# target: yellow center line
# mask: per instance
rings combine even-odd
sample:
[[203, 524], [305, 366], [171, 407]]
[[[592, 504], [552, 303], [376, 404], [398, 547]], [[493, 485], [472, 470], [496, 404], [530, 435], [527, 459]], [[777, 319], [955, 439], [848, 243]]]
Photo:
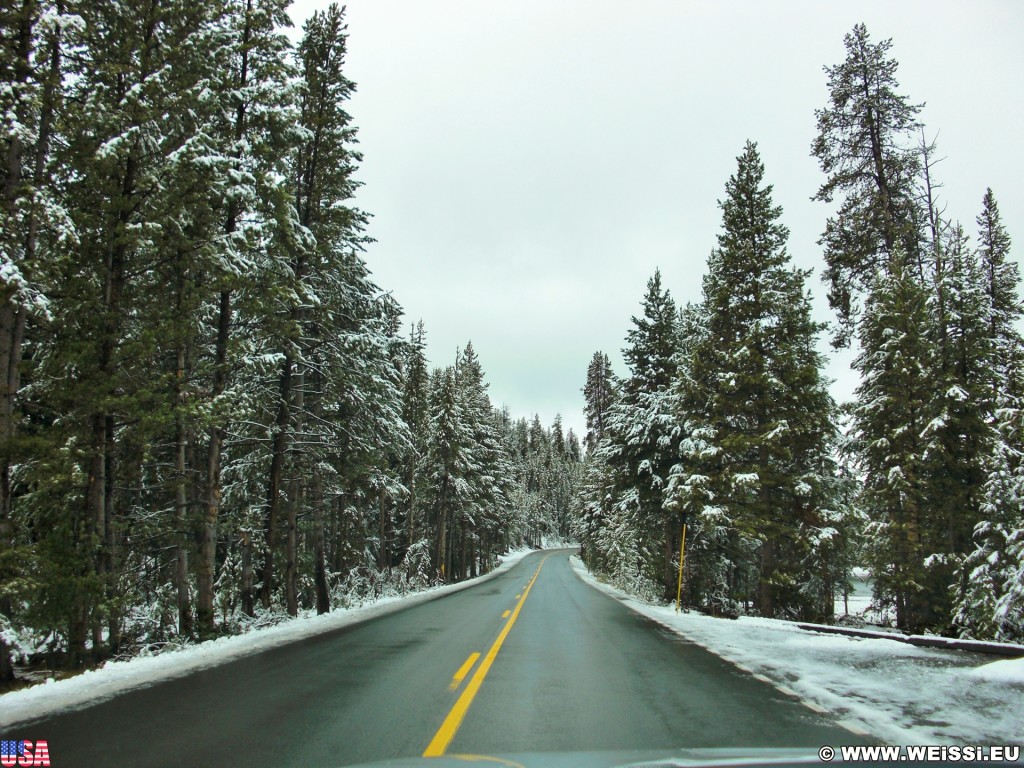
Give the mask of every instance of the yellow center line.
[[502, 619], [508, 618], [511, 612], [510, 610], [505, 610], [502, 615]]
[[481, 663], [476, 670], [423, 754], [424, 757], [437, 757], [443, 755], [459, 728], [472, 702], [506, 638], [515, 622], [544, 563], [548, 556], [546, 555], [524, 591], [509, 619], [505, 624]]
[[455, 690], [461, 683], [477, 660], [480, 656], [480, 652], [476, 652], [471, 654], [455, 674], [449, 686], [449, 690]]

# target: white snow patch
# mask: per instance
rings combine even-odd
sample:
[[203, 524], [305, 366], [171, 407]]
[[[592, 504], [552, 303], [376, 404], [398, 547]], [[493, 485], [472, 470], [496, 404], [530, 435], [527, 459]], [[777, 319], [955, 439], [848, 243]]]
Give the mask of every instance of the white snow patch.
[[691, 612], [676, 614], [673, 606], [654, 606], [637, 600], [591, 576], [575, 556], [571, 561], [582, 580], [620, 600], [629, 608], [760, 678], [766, 678], [777, 688], [792, 690], [803, 702], [826, 709], [849, 730], [861, 729], [875, 738], [894, 744], [972, 743], [1016, 743], [1024, 731], [1024, 688], [1016, 686], [1024, 675], [1024, 660], [986, 664], [980, 654], [920, 647], [882, 638], [862, 638], [807, 632], [786, 621], [745, 617], [735, 620], [714, 618]]
[[971, 677], [999, 682], [1024, 685], [1024, 658], [998, 660], [973, 669], [968, 672]]
[[101, 667], [61, 681], [50, 679], [39, 685], [0, 695], [0, 727], [6, 728], [16, 722], [43, 717], [66, 709], [79, 709], [134, 689], [142, 688], [163, 680], [176, 678], [295, 641], [392, 613], [472, 586], [508, 570], [517, 562], [535, 550], [520, 548], [500, 557], [501, 565], [489, 573], [474, 579], [429, 589], [406, 596], [385, 597], [373, 603], [350, 609], [337, 609], [327, 614], [302, 616], [287, 622], [241, 635], [221, 638], [157, 655], [107, 663]]

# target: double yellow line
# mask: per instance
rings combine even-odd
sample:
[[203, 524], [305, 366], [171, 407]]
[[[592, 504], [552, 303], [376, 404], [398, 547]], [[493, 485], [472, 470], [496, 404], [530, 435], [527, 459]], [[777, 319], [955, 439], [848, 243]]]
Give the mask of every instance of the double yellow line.
[[[435, 757], [444, 755], [446, 750], [459, 728], [480, 687], [518, 616], [548, 556], [546, 555], [538, 566], [532, 578], [521, 595], [511, 615], [468, 683], [423, 754], [424, 757]], [[456, 688], [476, 660], [478, 653], [466, 660], [453, 680], [452, 689]]]

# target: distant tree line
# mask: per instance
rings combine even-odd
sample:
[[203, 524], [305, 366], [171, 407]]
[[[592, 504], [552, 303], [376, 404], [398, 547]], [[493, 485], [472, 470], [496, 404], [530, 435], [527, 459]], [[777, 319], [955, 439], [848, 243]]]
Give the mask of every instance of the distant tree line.
[[855, 346], [860, 383], [853, 402], [839, 409], [829, 396], [816, 343], [824, 328], [811, 320], [805, 273], [790, 265], [781, 208], [775, 205], [755, 143], [747, 143], [721, 202], [722, 231], [710, 256], [700, 302], [678, 309], [655, 273], [622, 350], [630, 376], [617, 380], [604, 353], [595, 353], [586, 380], [587, 456], [575, 527], [589, 566], [650, 597], [674, 599], [682, 523], [688, 526], [684, 601], [709, 611], [830, 621], [836, 595], [848, 589], [852, 565], [867, 565], [873, 577], [875, 606], [903, 630], [1024, 641], [1024, 457], [1020, 277], [992, 190], [985, 190], [974, 242], [938, 201], [934, 142], [927, 141], [918, 106], [900, 94], [890, 40], [874, 44], [862, 24], [845, 37], [846, 61], [827, 69], [830, 102], [816, 113], [818, 133], [811, 149], [826, 178], [814, 198], [833, 206], [821, 240], [828, 296], [838, 318], [833, 338], [835, 347]]
[[343, 11], [336, 4], [310, 17], [297, 47], [285, 36], [287, 0], [117, 2], [24, 0], [0, 10], [1, 199], [0, 250], [0, 678], [11, 679], [18, 658], [43, 658], [70, 666], [173, 642], [231, 632], [272, 615], [326, 610], [369, 595], [460, 579], [486, 571], [509, 546], [568, 534], [570, 500], [575, 496], [581, 448], [572, 432], [514, 419], [491, 406], [479, 359], [469, 343], [450, 367], [431, 371], [425, 358], [423, 325], [403, 339], [400, 307], [371, 277], [364, 261], [367, 215], [352, 204], [360, 155], [346, 104], [355, 87], [344, 73], [347, 34]]

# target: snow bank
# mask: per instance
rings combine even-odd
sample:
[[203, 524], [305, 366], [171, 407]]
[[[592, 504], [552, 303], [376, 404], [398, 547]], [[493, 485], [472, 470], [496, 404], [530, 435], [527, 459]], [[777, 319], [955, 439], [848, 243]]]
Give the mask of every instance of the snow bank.
[[1024, 675], [1024, 660], [988, 662], [990, 658], [971, 653], [919, 647], [884, 638], [860, 638], [803, 631], [792, 622], [744, 617], [737, 620], [719, 619], [694, 613], [675, 614], [675, 608], [645, 604], [593, 578], [575, 556], [571, 563], [583, 580], [623, 602], [626, 606], [730, 662], [744, 672], [754, 674], [814, 708], [825, 709], [843, 725], [889, 743], [902, 744], [967, 743], [1020, 743], [1024, 732], [1024, 689], [1020, 675]]
[[159, 681], [179, 677], [278, 646], [389, 614], [472, 586], [506, 571], [533, 550], [521, 548], [501, 557], [501, 565], [490, 573], [471, 580], [429, 589], [403, 597], [387, 597], [360, 607], [336, 610], [324, 615], [307, 615], [270, 627], [251, 631], [243, 635], [224, 637], [156, 655], [106, 663], [101, 667], [57, 682], [51, 678], [41, 685], [10, 692], [0, 696], [0, 728], [17, 722], [42, 717], [62, 710], [82, 708], [125, 692], [150, 685]]
[[1024, 658], [997, 661], [972, 669], [967, 673], [972, 677], [987, 680], [1024, 686]]

